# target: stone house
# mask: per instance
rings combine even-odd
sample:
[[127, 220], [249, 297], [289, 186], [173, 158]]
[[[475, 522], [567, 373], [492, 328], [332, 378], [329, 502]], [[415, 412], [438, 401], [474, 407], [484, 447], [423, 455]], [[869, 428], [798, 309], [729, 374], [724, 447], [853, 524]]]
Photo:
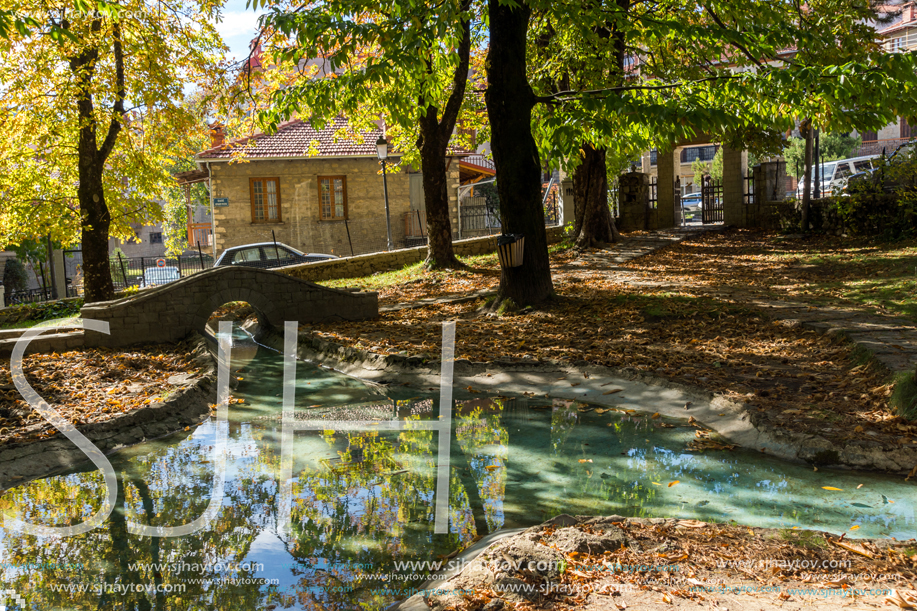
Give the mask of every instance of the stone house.
[[[232, 246], [276, 240], [305, 252], [333, 254], [340, 256], [382, 251], [387, 247], [386, 216], [382, 174], [375, 146], [382, 130], [353, 133], [345, 120], [339, 118], [321, 130], [314, 129], [307, 121], [295, 120], [282, 124], [274, 134], [258, 134], [249, 138], [224, 142], [220, 128], [213, 129], [211, 148], [197, 154], [195, 160], [199, 169], [177, 176], [180, 182], [210, 181], [213, 204], [213, 224], [216, 254]], [[401, 153], [390, 151], [387, 169], [389, 216], [394, 248], [424, 243], [425, 219], [421, 173], [401, 162]], [[461, 159], [468, 154], [457, 153], [448, 159], [447, 180], [453, 229], [458, 226], [458, 187], [463, 178]]]

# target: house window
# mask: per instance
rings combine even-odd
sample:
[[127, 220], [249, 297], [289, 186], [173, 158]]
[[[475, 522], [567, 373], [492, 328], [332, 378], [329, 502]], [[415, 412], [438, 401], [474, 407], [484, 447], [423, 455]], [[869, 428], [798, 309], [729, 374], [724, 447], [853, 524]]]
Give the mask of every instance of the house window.
[[162, 244], [163, 240], [162, 233], [160, 232], [152, 232], [149, 234], [150, 244]]
[[269, 222], [278, 222], [282, 220], [281, 216], [279, 182], [279, 178], [251, 178], [250, 183], [252, 223]]
[[681, 163], [692, 163], [698, 160], [706, 162], [708, 161], [712, 161], [716, 154], [717, 150], [717, 145], [708, 145], [710, 146], [684, 148], [681, 152]]
[[656, 166], [658, 161], [658, 153], [657, 149], [652, 149], [650, 152], [650, 165], [652, 166]]
[[911, 127], [905, 118], [901, 116], [900, 121], [900, 138], [911, 138]]
[[342, 220], [347, 218], [347, 201], [346, 178], [343, 176], [318, 176], [320, 215], [321, 220]]

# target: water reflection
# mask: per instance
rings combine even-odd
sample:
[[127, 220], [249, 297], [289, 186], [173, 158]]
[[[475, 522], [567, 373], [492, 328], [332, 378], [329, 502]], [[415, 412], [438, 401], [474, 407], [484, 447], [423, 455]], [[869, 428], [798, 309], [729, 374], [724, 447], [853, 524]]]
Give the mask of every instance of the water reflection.
[[[0, 533], [0, 571], [3, 587], [16, 589], [36, 609], [198, 610], [270, 608], [344, 610], [382, 607], [423, 580], [401, 562], [432, 560], [499, 528], [532, 525], [559, 513], [672, 516], [780, 527], [812, 527], [841, 533], [858, 524], [857, 536], [915, 537], [914, 484], [872, 474], [808, 470], [749, 452], [688, 452], [695, 428], [635, 414], [602, 411], [566, 399], [540, 404], [520, 399], [459, 396], [454, 407], [450, 493], [450, 534], [443, 538], [433, 536], [437, 439], [434, 431], [308, 431], [295, 434], [292, 530], [285, 536], [278, 527], [281, 357], [264, 351], [233, 365], [239, 384], [228, 424], [228, 468], [222, 509], [208, 530], [185, 537], [161, 539], [128, 534], [125, 522], [170, 526], [187, 523], [207, 507], [213, 476], [211, 455], [218, 433], [215, 422], [122, 452], [111, 460], [120, 477], [117, 506], [105, 528], [71, 538], [55, 539]], [[438, 418], [436, 399], [375, 387], [317, 368], [301, 366], [297, 392], [297, 417], [366, 420], [400, 419], [419, 422]], [[101, 476], [89, 467], [11, 489], [0, 500], [0, 508], [7, 514], [40, 524], [65, 525], [81, 522], [102, 503]]]

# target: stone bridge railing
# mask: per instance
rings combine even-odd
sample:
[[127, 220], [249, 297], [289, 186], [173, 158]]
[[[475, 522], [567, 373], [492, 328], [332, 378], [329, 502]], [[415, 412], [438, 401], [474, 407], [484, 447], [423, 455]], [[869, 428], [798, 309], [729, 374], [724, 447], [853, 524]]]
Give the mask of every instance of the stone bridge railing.
[[206, 335], [205, 326], [211, 314], [223, 304], [233, 301], [245, 301], [253, 307], [262, 326], [282, 328], [285, 321], [314, 322], [333, 320], [362, 320], [378, 316], [378, 299], [376, 293], [356, 292], [327, 288], [278, 272], [246, 267], [218, 267], [114, 301], [88, 304], [80, 310], [83, 318], [109, 322], [110, 334], [89, 333], [84, 336], [84, 345], [113, 347], [136, 343], [178, 341], [193, 330]]

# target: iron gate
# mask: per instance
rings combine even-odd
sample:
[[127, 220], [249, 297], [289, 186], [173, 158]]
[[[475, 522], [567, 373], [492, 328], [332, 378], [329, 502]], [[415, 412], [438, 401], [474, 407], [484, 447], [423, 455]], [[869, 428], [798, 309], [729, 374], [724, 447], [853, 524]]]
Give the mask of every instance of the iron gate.
[[724, 218], [723, 199], [723, 187], [721, 181], [714, 181], [709, 175], [704, 177], [701, 193], [702, 199], [702, 220], [703, 224], [709, 224], [723, 222]]

